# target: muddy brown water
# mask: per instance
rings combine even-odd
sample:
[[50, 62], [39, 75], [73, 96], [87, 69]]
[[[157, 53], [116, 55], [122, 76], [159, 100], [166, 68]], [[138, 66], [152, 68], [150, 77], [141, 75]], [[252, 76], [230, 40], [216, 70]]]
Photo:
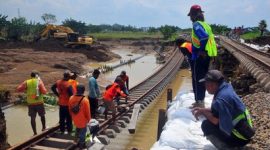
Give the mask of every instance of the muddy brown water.
[[167, 89], [170, 88], [173, 90], [173, 97], [175, 97], [180, 88], [181, 91], [190, 91], [191, 89], [191, 75], [189, 70], [184, 69], [184, 70], [179, 71], [175, 78], [167, 87], [159, 97], [148, 106], [148, 108], [144, 110], [142, 114], [140, 114], [140, 118], [137, 124], [136, 131], [136, 132], [132, 137], [129, 143], [126, 148], [127, 149], [138, 148], [136, 149], [143, 150], [149, 150], [156, 141], [157, 140], [158, 116], [159, 109], [166, 109], [167, 107]]
[[[30, 138], [33, 134], [30, 123], [30, 119], [28, 115], [28, 109], [26, 105], [18, 105], [5, 110], [4, 110], [7, 123], [8, 142], [13, 145], [20, 143]], [[115, 69], [111, 72], [104, 74], [106, 80], [113, 82], [116, 76], [123, 70], [125, 70], [129, 76], [130, 80], [130, 87], [131, 87], [137, 84], [158, 70], [161, 65], [156, 63], [154, 53], [145, 56], [133, 63], [129, 65], [125, 65]], [[50, 127], [54, 126], [59, 120], [58, 107], [57, 106], [53, 107], [46, 107], [46, 118], [47, 126]], [[116, 53], [122, 56], [122, 60], [126, 60], [134, 58], [139, 56], [142, 54], [132, 54], [128, 50], [122, 49], [124, 50], [114, 50], [115, 54]], [[36, 121], [38, 134], [41, 132], [41, 124], [40, 119], [37, 115]], [[112, 65], [120, 62], [118, 61], [112, 62], [107, 65]], [[99, 66], [105, 63], [96, 64], [98, 63], [91, 65], [95, 66]], [[130, 54], [133, 56], [128, 55]]]

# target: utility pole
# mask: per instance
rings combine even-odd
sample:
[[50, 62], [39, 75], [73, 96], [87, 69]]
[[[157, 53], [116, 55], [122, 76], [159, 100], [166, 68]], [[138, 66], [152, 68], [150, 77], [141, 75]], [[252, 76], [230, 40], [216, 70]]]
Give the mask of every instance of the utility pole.
[[18, 18], [20, 18], [21, 17], [20, 12], [20, 8], [17, 9], [18, 14]]

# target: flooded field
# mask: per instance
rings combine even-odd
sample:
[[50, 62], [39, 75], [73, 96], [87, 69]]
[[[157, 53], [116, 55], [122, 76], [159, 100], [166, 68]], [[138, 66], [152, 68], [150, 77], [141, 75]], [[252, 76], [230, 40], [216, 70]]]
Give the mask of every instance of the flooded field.
[[[7, 122], [7, 126], [8, 140], [11, 145], [17, 144], [31, 137], [33, 134], [30, 123], [30, 118], [28, 115], [28, 110], [27, 106], [23, 105], [18, 105], [5, 110], [4, 111]], [[149, 54], [139, 59], [134, 63], [127, 65], [122, 66], [104, 74], [106, 80], [113, 82], [115, 78], [122, 70], [126, 70], [127, 73], [130, 79], [130, 87], [134, 86], [155, 72], [161, 65], [156, 63], [154, 54]], [[58, 106], [53, 107], [46, 107], [46, 120], [47, 126], [51, 127], [55, 125], [59, 120], [58, 110]], [[121, 61], [132, 59], [142, 55], [140, 54], [133, 54], [132, 52], [132, 57], [129, 51], [125, 50], [116, 50], [112, 52], [119, 54], [122, 57]], [[38, 133], [41, 132], [41, 125], [40, 118], [37, 116], [36, 120]], [[119, 59], [118, 61], [112, 62], [106, 65], [113, 65], [119, 63]], [[90, 64], [96, 67], [104, 64], [105, 63], [96, 64]]]

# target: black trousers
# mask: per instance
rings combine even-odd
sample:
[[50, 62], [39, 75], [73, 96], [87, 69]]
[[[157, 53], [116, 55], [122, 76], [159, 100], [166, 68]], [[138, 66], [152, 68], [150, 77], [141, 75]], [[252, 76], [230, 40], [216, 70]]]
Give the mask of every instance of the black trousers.
[[205, 120], [202, 123], [201, 127], [203, 132], [205, 136], [212, 135], [213, 135], [221, 141], [225, 143], [229, 146], [234, 147], [242, 147], [246, 145], [246, 144], [250, 142], [250, 140], [242, 140], [238, 138], [232, 134], [231, 136], [228, 136], [219, 129], [219, 125], [215, 125], [210, 122], [211, 121]]
[[61, 106], [61, 104], [59, 110], [59, 114], [60, 122], [59, 120], [60, 127], [60, 131], [63, 132], [65, 131], [66, 128], [69, 133], [73, 132], [72, 131], [72, 121], [68, 108], [68, 106]]
[[96, 118], [96, 111], [98, 108], [98, 100], [99, 99], [95, 98], [88, 97], [89, 99], [90, 106], [91, 118]]
[[202, 101], [204, 100], [205, 96], [206, 89], [204, 83], [205, 82], [199, 82], [200, 79], [204, 78], [206, 74], [208, 71], [209, 66], [210, 62], [210, 57], [206, 56], [206, 57], [199, 56], [201, 57], [196, 58], [198, 59], [192, 61], [192, 84], [195, 97], [195, 101], [201, 100]]

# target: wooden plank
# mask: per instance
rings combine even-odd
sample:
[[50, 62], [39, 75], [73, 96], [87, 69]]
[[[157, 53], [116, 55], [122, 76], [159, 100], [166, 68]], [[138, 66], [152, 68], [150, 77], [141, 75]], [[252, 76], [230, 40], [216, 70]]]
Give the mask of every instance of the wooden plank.
[[142, 104], [135, 104], [133, 110], [132, 117], [131, 117], [129, 125], [128, 130], [130, 134], [134, 134], [135, 132], [137, 121], [140, 110], [140, 105]]

